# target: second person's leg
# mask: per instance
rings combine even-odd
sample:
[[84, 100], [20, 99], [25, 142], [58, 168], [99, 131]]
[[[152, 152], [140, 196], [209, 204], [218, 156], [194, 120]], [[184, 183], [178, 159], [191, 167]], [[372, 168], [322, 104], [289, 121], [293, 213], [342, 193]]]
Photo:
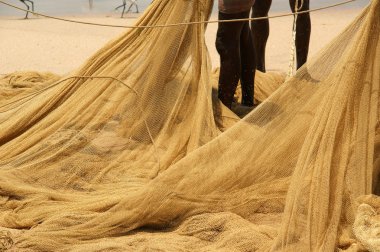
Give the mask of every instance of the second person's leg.
[[[251, 27], [253, 36], [253, 40], [255, 53], [257, 68], [259, 71], [264, 72], [266, 71], [265, 62], [265, 53], [267, 40], [269, 36], [269, 19], [263, 19], [265, 20], [251, 21]], [[267, 16], [272, 2], [272, 0], [256, 0], [252, 8], [252, 18], [263, 17]]]
[[[241, 76], [240, 81], [241, 79], [242, 97], [242, 105], [249, 106], [254, 106], [254, 82], [256, 66], [254, 48], [252, 38], [252, 34], [248, 22], [246, 22], [242, 29], [240, 40], [240, 45], [241, 67]], [[249, 12], [245, 15], [249, 16]]]

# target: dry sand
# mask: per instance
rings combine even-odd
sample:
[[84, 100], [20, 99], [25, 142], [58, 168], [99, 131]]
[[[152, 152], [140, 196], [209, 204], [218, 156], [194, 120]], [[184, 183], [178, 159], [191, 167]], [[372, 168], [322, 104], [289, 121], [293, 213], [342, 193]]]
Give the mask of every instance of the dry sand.
[[[28, 20], [17, 18], [0, 18], [0, 74], [26, 70], [49, 71], [60, 74], [65, 74], [77, 68], [90, 56], [111, 39], [121, 34], [126, 29], [120, 28], [112, 28], [75, 24], [42, 18], [33, 17]], [[312, 33], [310, 51], [311, 56], [317, 52], [341, 31], [356, 17], [360, 10], [353, 9], [349, 10], [329, 10], [312, 13]], [[267, 69], [274, 70], [287, 71], [290, 54], [291, 40], [292, 16], [283, 18], [271, 19], [271, 32], [267, 47]], [[71, 19], [89, 22], [123, 25], [133, 24], [137, 18], [122, 19], [115, 17], [67, 17]], [[214, 45], [217, 24], [210, 24], [206, 36], [212, 60], [214, 66], [219, 66], [219, 58]], [[211, 19], [216, 19], [217, 15], [213, 15]]]

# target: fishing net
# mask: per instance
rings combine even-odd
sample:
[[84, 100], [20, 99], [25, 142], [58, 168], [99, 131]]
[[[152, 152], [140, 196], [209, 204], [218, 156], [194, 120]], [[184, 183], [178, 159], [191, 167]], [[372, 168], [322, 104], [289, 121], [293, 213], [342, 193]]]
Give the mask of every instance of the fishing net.
[[[101, 49], [81, 67], [66, 77], [45, 73], [15, 73], [0, 79], [0, 250], [22, 251], [290, 251], [379, 250], [379, 223], [380, 199], [369, 194], [377, 192], [380, 150], [379, 108], [380, 62], [380, 0], [374, 0], [346, 30], [281, 86], [277, 85], [278, 76], [262, 77], [258, 89], [264, 97], [272, 94], [242, 120], [215, 99], [210, 61], [204, 39], [205, 24], [163, 28], [130, 30]], [[212, 7], [212, 0], [155, 0], [136, 25], [153, 25], [208, 20]]]

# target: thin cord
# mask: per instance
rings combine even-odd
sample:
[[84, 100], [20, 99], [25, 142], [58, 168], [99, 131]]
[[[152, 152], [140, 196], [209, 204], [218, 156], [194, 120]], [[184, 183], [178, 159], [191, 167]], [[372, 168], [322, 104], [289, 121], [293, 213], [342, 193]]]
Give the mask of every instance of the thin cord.
[[0, 3], [8, 6], [22, 11], [31, 13], [35, 15], [57, 20], [74, 23], [90, 25], [107, 27], [122, 28], [139, 29], [154, 28], [160, 28], [181, 26], [190, 25], [200, 24], [219, 23], [240, 22], [261, 20], [291, 16], [303, 14], [322, 10], [327, 9], [357, 1], [358, 0], [348, 0], [338, 3], [310, 10], [292, 13], [282, 14], [270, 16], [253, 18], [236, 19], [226, 20], [211, 20], [205, 21], [187, 22], [170, 24], [156, 25], [150, 25], [136, 26], [132, 25], [128, 26], [120, 25], [114, 25], [97, 23], [78, 21], [62, 18], [47, 15], [24, 9], [11, 4], [7, 3], [2, 0], [0, 0]]

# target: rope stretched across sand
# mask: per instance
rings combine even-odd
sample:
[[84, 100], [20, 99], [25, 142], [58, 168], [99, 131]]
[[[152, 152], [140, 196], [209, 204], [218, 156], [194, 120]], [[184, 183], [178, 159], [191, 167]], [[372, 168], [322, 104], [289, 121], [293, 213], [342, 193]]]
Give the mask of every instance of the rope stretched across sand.
[[71, 20], [69, 19], [56, 17], [24, 9], [0, 0], [0, 3], [8, 6], [22, 11], [31, 13], [35, 15], [57, 20], [74, 23], [89, 25], [109, 27], [120, 28], [140, 29], [157, 28], [163, 28], [180, 26], [189, 25], [203, 24], [216, 23], [226, 23], [230, 22], [255, 21], [276, 18], [291, 16], [303, 14], [327, 9], [347, 4], [353, 2], [358, 0], [348, 0], [338, 3], [326, 6], [305, 11], [275, 15], [271, 16], [264, 17], [250, 18], [241, 19], [219, 20], [213, 20], [193, 22], [188, 22], [168, 24], [158, 25], [146, 25], [138, 26], [130, 25], [132, 26], [117, 25], [113, 25], [97, 23], [88, 22]]

